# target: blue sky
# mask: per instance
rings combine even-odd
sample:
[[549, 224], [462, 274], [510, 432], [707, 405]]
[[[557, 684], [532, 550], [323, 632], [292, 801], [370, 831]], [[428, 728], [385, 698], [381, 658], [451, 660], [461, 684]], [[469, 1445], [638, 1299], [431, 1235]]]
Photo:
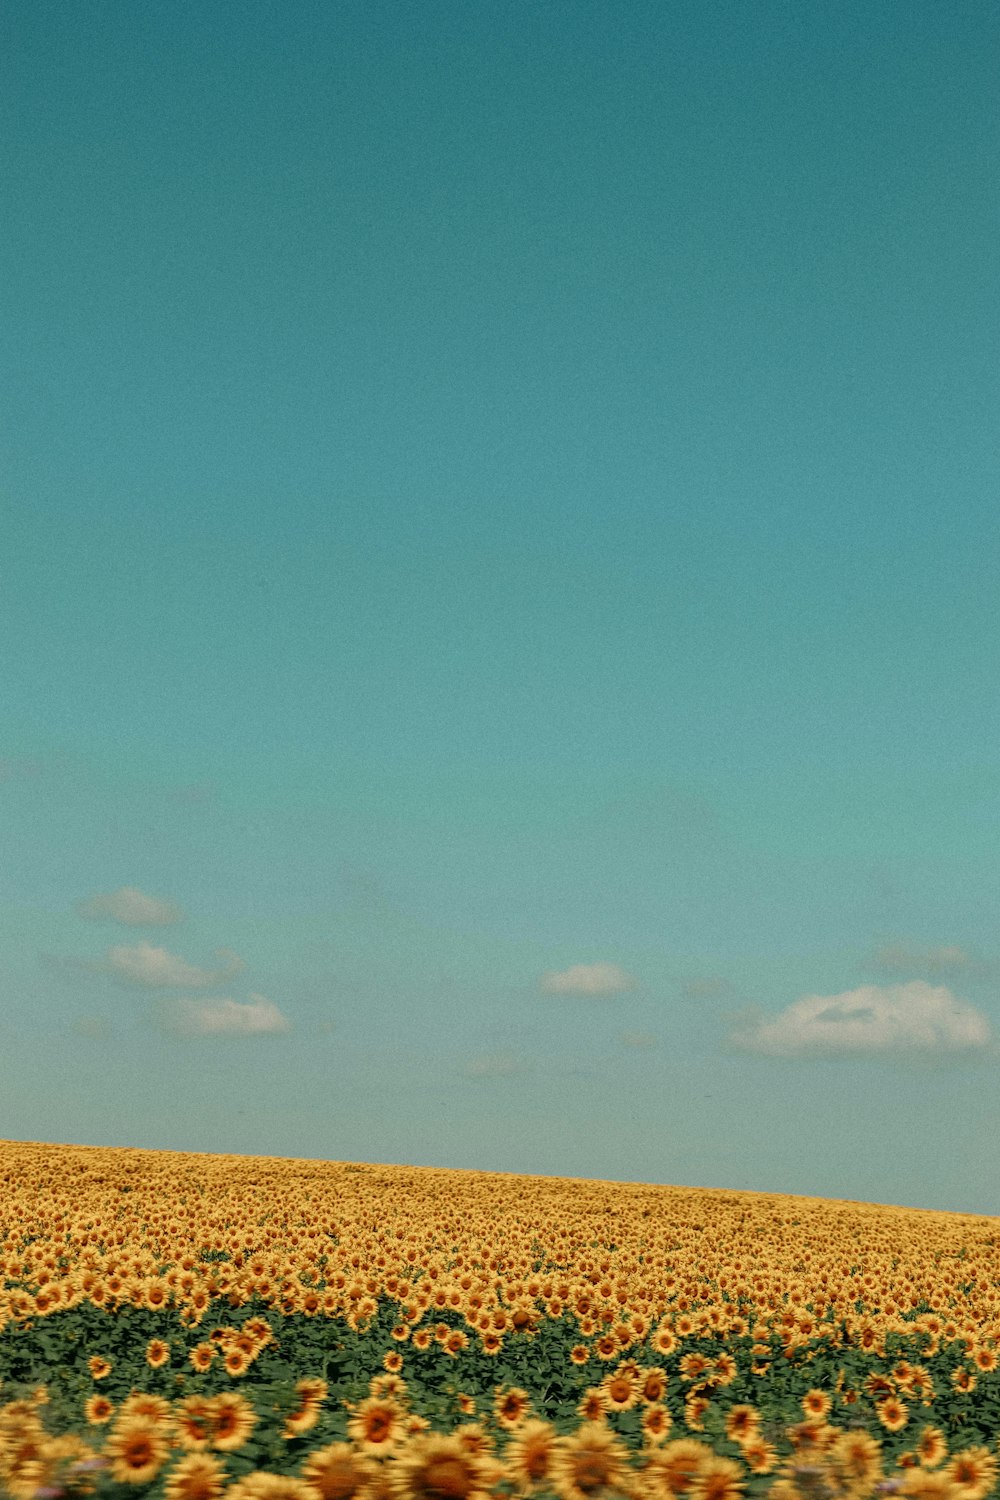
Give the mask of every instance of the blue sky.
[[997, 273], [1000, 20], [989, 3], [526, 3], [184, 3], [159, 11], [112, 0], [70, 8], [42, 1], [6, 17], [1, 95], [6, 212], [0, 254], [5, 422], [0, 487], [0, 1136], [9, 1139], [389, 1162], [772, 1191], [1000, 1215], [998, 983]]

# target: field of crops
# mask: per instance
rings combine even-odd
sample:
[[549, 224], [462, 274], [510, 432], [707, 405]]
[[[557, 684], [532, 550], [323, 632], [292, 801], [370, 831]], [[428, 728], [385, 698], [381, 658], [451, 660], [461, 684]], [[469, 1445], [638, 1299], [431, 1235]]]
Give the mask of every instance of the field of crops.
[[770, 1494], [777, 1500], [855, 1500], [882, 1493], [975, 1500], [1000, 1493], [1000, 1220], [824, 1199], [365, 1164], [0, 1142], [0, 1493], [21, 1500], [75, 1494], [156, 1496], [176, 1500], [472, 1500], [507, 1497], [727, 1500]]

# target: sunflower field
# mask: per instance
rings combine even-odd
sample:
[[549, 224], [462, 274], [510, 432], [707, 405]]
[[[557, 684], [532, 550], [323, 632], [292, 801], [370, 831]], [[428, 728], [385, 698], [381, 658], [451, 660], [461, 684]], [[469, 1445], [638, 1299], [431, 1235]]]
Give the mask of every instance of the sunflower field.
[[971, 1500], [1000, 1495], [1000, 1219], [757, 1193], [367, 1164], [0, 1142], [0, 1495], [25, 1500], [94, 1495], [193, 1500], [722, 1500], [855, 1500], [893, 1494]]

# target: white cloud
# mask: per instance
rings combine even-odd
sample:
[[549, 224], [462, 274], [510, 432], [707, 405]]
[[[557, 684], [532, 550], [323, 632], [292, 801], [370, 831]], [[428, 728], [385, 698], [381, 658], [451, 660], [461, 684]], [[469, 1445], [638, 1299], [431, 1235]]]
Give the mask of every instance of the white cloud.
[[124, 926], [154, 926], [174, 924], [182, 920], [184, 915], [180, 909], [171, 903], [162, 901], [147, 895], [133, 887], [122, 887], [112, 893], [100, 893], [75, 903], [74, 909], [79, 916], [92, 921], [112, 921]]
[[467, 1077], [478, 1077], [509, 1076], [524, 1071], [524, 1065], [513, 1053], [498, 1052], [478, 1056], [470, 1060], [462, 1070]]
[[603, 996], [622, 992], [633, 988], [637, 982], [617, 965], [608, 963], [598, 963], [590, 965], [577, 965], [560, 972], [552, 971], [542, 976], [540, 985], [543, 993], [588, 996]]
[[110, 1027], [106, 1019], [98, 1016], [81, 1016], [73, 1023], [73, 1030], [79, 1035], [90, 1039], [101, 1040], [107, 1039], [110, 1035]]
[[628, 1031], [621, 1034], [619, 1039], [622, 1044], [632, 1048], [643, 1049], [655, 1047], [657, 1043], [656, 1037], [650, 1033]]
[[907, 1053], [962, 1053], [987, 1046], [992, 1038], [989, 1019], [942, 987], [933, 987], [921, 980], [897, 986], [866, 986], [834, 996], [807, 995], [771, 1018], [756, 1012], [744, 1012], [727, 1038], [731, 1048], [775, 1057], [842, 1056]]
[[970, 955], [959, 946], [947, 945], [923, 949], [910, 947], [903, 944], [894, 944], [882, 947], [875, 953], [875, 963], [880, 967], [901, 970], [924, 969], [935, 972], [968, 968], [971, 962]]
[[78, 961], [93, 973], [106, 973], [128, 985], [149, 988], [203, 988], [223, 982], [241, 972], [245, 966], [242, 960], [229, 949], [218, 949], [214, 956], [227, 961], [222, 968], [208, 969], [192, 965], [165, 950], [143, 942], [133, 947], [118, 946], [110, 948], [105, 959], [97, 961]]
[[192, 1038], [221, 1035], [240, 1036], [285, 1033], [291, 1030], [291, 1024], [276, 1005], [259, 994], [251, 993], [250, 1003], [240, 1003], [229, 997], [199, 1000], [184, 997], [161, 1008], [158, 1019], [161, 1027], [177, 1036]]

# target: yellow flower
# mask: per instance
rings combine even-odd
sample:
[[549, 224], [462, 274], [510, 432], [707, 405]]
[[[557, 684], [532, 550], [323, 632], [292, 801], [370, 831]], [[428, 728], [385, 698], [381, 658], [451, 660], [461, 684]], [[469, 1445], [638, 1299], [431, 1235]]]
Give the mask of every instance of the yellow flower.
[[165, 1500], [219, 1500], [225, 1490], [227, 1476], [220, 1460], [209, 1454], [190, 1452], [172, 1468], [164, 1485]]
[[110, 1475], [117, 1483], [133, 1485], [149, 1484], [160, 1471], [169, 1454], [169, 1439], [163, 1427], [146, 1417], [134, 1416], [119, 1419], [105, 1440], [103, 1453], [110, 1461]]
[[632, 1477], [626, 1449], [621, 1441], [602, 1421], [585, 1421], [574, 1433], [557, 1439], [551, 1461], [549, 1481], [559, 1500], [589, 1500], [596, 1490], [628, 1488]]

